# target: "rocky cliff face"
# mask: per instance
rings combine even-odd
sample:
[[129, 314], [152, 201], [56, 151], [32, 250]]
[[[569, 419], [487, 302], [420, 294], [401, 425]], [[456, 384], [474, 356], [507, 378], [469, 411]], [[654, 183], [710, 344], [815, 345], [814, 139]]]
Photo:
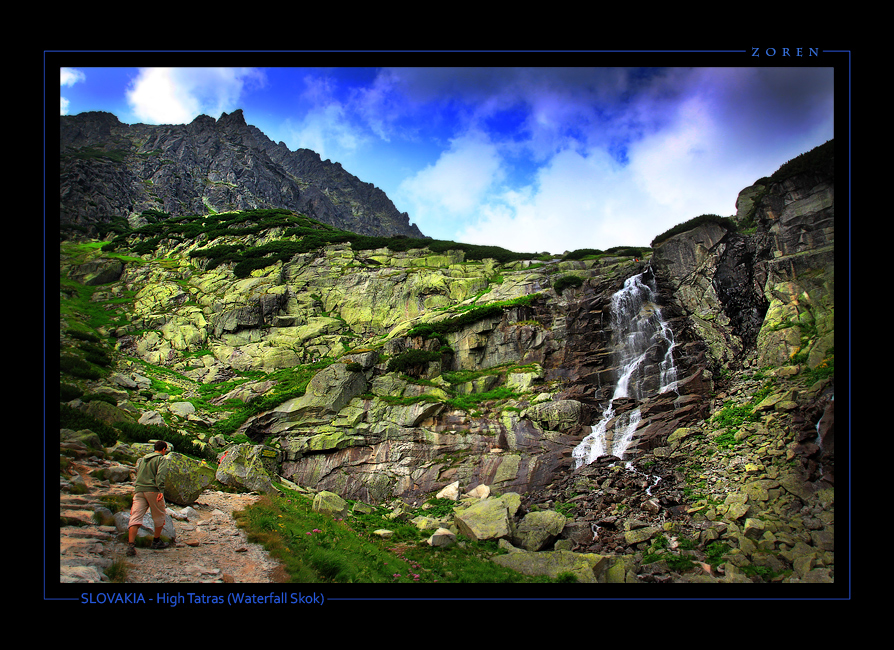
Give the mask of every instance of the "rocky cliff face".
[[[767, 179], [740, 194], [737, 229], [729, 220], [708, 220], [665, 239], [642, 259], [602, 254], [583, 260], [478, 259], [462, 250], [363, 248], [351, 243], [322, 245], [237, 275], [233, 262], [212, 263], [195, 252], [237, 247], [243, 257], [274, 242], [300, 242], [304, 236], [281, 227], [187, 238], [132, 232], [114, 253], [88, 243], [63, 242], [62, 297], [63, 398], [72, 408], [109, 422], [134, 421], [186, 431], [214, 455], [246, 444], [265, 451], [281, 477], [305, 488], [369, 502], [420, 501], [451, 485], [523, 494], [522, 512], [559, 508], [569, 518], [562, 534], [566, 550], [612, 555], [611, 581], [689, 581], [674, 564], [653, 565], [657, 556], [703, 566], [705, 580], [828, 580], [833, 575], [834, 427], [833, 167], [820, 165], [805, 172]], [[611, 327], [612, 297], [630, 277], [641, 274], [656, 286], [655, 302], [641, 306], [647, 316], [659, 309], [672, 333], [676, 381], [666, 391], [611, 400], [621, 369]], [[575, 469], [572, 453], [611, 404], [618, 417], [637, 409], [639, 417], [625, 464], [609, 457]], [[667, 352], [653, 347], [644, 355], [656, 362]]]
[[187, 125], [126, 125], [110, 113], [94, 112], [60, 117], [60, 219], [63, 225], [75, 224], [96, 235], [96, 224], [107, 222], [113, 217], [129, 217], [133, 226], [146, 222], [139, 219], [144, 210], [157, 211], [176, 216], [266, 208], [288, 208], [339, 228], [362, 234], [423, 236], [405, 213], [400, 213], [382, 191], [345, 171], [338, 162], [322, 161], [317, 153], [304, 149], [290, 151], [283, 143], [275, 144], [256, 128], [247, 124], [240, 109], [223, 115], [217, 120], [203, 114]]

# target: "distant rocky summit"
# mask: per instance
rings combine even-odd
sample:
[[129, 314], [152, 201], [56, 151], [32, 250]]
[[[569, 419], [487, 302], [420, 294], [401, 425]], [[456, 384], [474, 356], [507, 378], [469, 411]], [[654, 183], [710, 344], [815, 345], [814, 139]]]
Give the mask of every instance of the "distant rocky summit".
[[241, 109], [216, 119], [202, 114], [186, 125], [123, 124], [112, 113], [92, 112], [60, 117], [60, 220], [63, 226], [79, 225], [84, 232], [95, 235], [114, 217], [126, 217], [137, 223], [145, 210], [174, 216], [206, 214], [264, 208], [287, 208], [341, 229], [368, 235], [423, 237], [418, 228], [409, 222], [408, 213], [400, 213], [383, 191], [345, 171], [339, 162], [322, 161], [318, 153], [305, 149], [290, 151], [284, 143], [275, 144], [258, 129], [247, 124]]

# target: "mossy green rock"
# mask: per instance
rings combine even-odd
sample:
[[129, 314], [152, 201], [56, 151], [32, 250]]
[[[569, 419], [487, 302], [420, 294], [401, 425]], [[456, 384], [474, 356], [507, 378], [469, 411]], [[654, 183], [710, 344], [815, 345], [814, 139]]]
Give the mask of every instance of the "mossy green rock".
[[348, 505], [346, 501], [333, 492], [325, 491], [320, 491], [314, 498], [312, 507], [314, 512], [328, 514], [335, 518], [342, 518], [348, 515]]
[[184, 506], [194, 503], [205, 488], [213, 482], [215, 473], [213, 469], [200, 461], [196, 460], [175, 452], [168, 454], [165, 460], [165, 486], [164, 495], [166, 500]]
[[317, 424], [328, 424], [338, 412], [348, 404], [352, 399], [365, 392], [368, 383], [362, 372], [348, 370], [346, 364], [336, 363], [317, 373], [308, 384], [305, 395], [287, 401], [275, 409], [267, 419], [271, 422], [270, 430], [274, 433], [281, 433], [295, 428]]
[[275, 489], [272, 484], [272, 478], [267, 468], [269, 461], [263, 450], [263, 446], [244, 443], [230, 448], [219, 464], [216, 474], [216, 479], [226, 485], [267, 494], [274, 493]]
[[512, 520], [520, 506], [521, 500], [520, 495], [516, 493], [508, 493], [500, 497], [486, 499], [466, 508], [459, 510], [455, 513], [455, 522], [460, 532], [476, 541], [509, 537], [511, 533]]
[[634, 545], [648, 540], [662, 531], [662, 528], [651, 526], [626, 531], [624, 534], [625, 542], [629, 545]]
[[523, 574], [532, 576], [545, 575], [555, 579], [561, 574], [570, 573], [581, 583], [594, 583], [599, 582], [597, 576], [605, 567], [607, 560], [606, 556], [593, 553], [580, 554], [569, 551], [554, 551], [536, 552], [520, 551], [494, 557], [493, 562]]
[[517, 545], [529, 551], [538, 551], [544, 548], [561, 533], [567, 521], [566, 517], [557, 512], [548, 510], [527, 513], [515, 529], [514, 541]]
[[538, 404], [527, 409], [526, 416], [531, 419], [540, 422], [549, 429], [560, 430], [573, 427], [584, 422], [584, 407], [581, 402], [574, 400], [556, 400]]
[[99, 435], [88, 429], [74, 431], [67, 429], [60, 429], [60, 442], [67, 443], [82, 443], [87, 449], [95, 451], [98, 455], [105, 456], [105, 448]]

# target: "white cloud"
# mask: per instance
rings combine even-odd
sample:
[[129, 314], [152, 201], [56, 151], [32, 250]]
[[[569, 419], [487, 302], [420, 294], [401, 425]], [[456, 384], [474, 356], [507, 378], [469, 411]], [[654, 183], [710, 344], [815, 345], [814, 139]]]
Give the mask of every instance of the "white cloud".
[[264, 85], [264, 74], [252, 69], [238, 68], [143, 68], [127, 90], [127, 98], [137, 119], [152, 124], [186, 124], [202, 113], [218, 118], [221, 113], [239, 108], [238, 102], [247, 84]]
[[[86, 77], [84, 73], [78, 70], [70, 68], [61, 68], [60, 73], [60, 87], [71, 86], [86, 79]], [[60, 115], [67, 115], [69, 107], [69, 100], [62, 96], [60, 96]]]
[[366, 140], [361, 131], [353, 124], [347, 109], [335, 96], [335, 89], [330, 79], [307, 76], [304, 80], [306, 88], [299, 100], [300, 104], [309, 106], [300, 121], [286, 120], [284, 128], [288, 133], [286, 138], [291, 148], [307, 148], [319, 154], [322, 159], [329, 159], [346, 164], [349, 158]]
[[723, 162], [724, 144], [716, 125], [703, 101], [696, 97], [686, 100], [678, 107], [674, 121], [667, 129], [649, 136], [629, 146], [630, 169], [644, 192], [662, 206], [679, 209], [692, 199], [716, 186], [718, 179], [714, 174], [720, 169]]
[[[388, 142], [395, 136], [396, 123], [406, 116], [412, 104], [403, 92], [401, 75], [400, 71], [384, 69], [380, 71], [370, 86], [357, 89], [352, 100], [358, 114], [374, 134], [383, 141]], [[412, 134], [402, 130], [399, 134], [401, 138], [406, 138]]]
[[78, 70], [70, 68], [61, 68], [60, 72], [61, 74], [61, 86], [70, 86], [78, 82], [84, 81], [86, 78], [84, 73]]
[[[762, 175], [769, 175], [784, 161], [832, 137], [831, 72], [818, 70], [674, 69], [650, 71], [511, 71], [504, 77], [482, 78], [483, 72], [443, 71], [434, 76], [418, 70], [411, 78], [420, 95], [429, 100], [468, 80], [467, 102], [453, 111], [465, 132], [476, 134], [455, 139], [438, 161], [404, 182], [396, 198], [427, 235], [475, 243], [500, 245], [513, 250], [561, 252], [578, 248], [607, 248], [620, 245], [647, 246], [657, 234], [703, 213], [733, 215], [737, 193]], [[500, 111], [507, 111], [515, 131], [488, 132], [489, 126], [499, 126]], [[524, 185], [502, 187], [512, 179], [525, 178]], [[523, 171], [536, 163], [534, 174]]]
[[637, 197], [634, 191], [636, 182], [630, 172], [621, 168], [604, 152], [593, 150], [586, 154], [567, 148], [552, 158], [539, 172], [535, 183], [518, 191], [506, 192], [499, 198], [481, 206], [479, 220], [462, 231], [458, 239], [471, 243], [494, 244], [520, 252], [560, 252], [582, 248], [607, 248], [618, 245], [647, 245], [653, 235], [651, 221], [656, 206]]
[[417, 220], [419, 227], [427, 234], [433, 228], [443, 228], [449, 223], [460, 222], [475, 218], [480, 205], [488, 194], [499, 189], [499, 185], [505, 176], [502, 159], [495, 145], [481, 132], [472, 132], [452, 140], [450, 146], [435, 162], [401, 183], [398, 192], [398, 203], [410, 206], [409, 211]]

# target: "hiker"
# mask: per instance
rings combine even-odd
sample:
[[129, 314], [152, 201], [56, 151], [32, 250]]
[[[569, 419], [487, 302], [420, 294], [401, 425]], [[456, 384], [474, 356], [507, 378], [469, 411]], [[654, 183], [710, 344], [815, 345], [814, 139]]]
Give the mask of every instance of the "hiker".
[[135, 541], [139, 527], [147, 510], [151, 511], [154, 525], [154, 538], [150, 548], [155, 549], [167, 548], [169, 544], [161, 541], [160, 536], [165, 522], [166, 512], [163, 494], [165, 480], [162, 470], [165, 457], [169, 450], [166, 441], [156, 441], [153, 452], [143, 457], [137, 462], [136, 471], [136, 479], [134, 483], [134, 495], [128, 532], [129, 544], [126, 554], [130, 556], [136, 555]]

